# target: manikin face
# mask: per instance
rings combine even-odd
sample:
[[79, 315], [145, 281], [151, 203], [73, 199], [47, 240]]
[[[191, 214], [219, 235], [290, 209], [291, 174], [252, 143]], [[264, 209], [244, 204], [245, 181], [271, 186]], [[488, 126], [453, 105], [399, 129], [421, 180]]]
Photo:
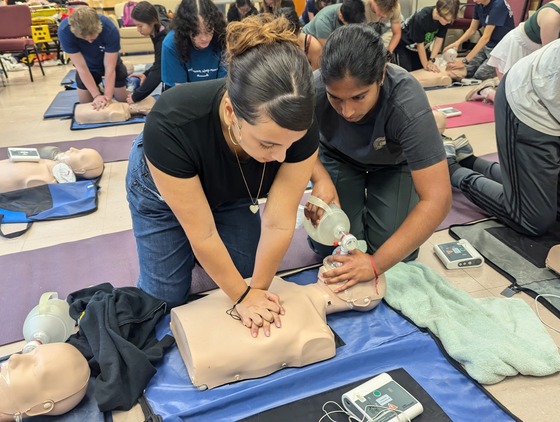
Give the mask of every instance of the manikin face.
[[54, 405], [77, 394], [76, 400], [68, 406], [77, 404], [84, 395], [90, 373], [89, 368], [86, 360], [75, 347], [65, 343], [53, 343], [39, 346], [31, 352], [24, 354], [14, 354], [7, 361], [0, 363], [0, 420], [13, 420], [13, 418], [7, 419], [3, 416], [20, 412], [28, 415], [48, 413], [57, 414], [57, 410], [70, 410], [66, 408], [56, 409]]
[[101, 174], [103, 167], [103, 159], [97, 151], [90, 148], [79, 149], [71, 147], [70, 149], [64, 152], [60, 153], [56, 156], [56, 161], [62, 162], [71, 167], [76, 174], [89, 178], [96, 177]]
[[238, 120], [234, 115], [231, 129], [235, 142], [240, 144], [240, 145], [246, 153], [259, 162], [273, 162], [271, 161], [283, 162], [286, 157], [286, 151], [292, 144], [302, 138], [308, 131], [295, 131], [283, 128], [269, 119], [257, 123], [252, 125], [245, 121]]
[[136, 27], [137, 31], [143, 36], [148, 37], [146, 36], [150, 36], [153, 34], [154, 26], [151, 24], [146, 23], [132, 19], [133, 22]]
[[360, 122], [374, 107], [378, 101], [381, 84], [375, 83], [368, 85], [364, 85], [351, 76], [345, 76], [343, 79], [332, 81], [326, 86], [327, 97], [332, 107], [346, 120], [353, 123]]
[[213, 28], [209, 29], [204, 19], [199, 15], [199, 26], [198, 24], [199, 31], [196, 36], [191, 36], [191, 40], [195, 48], [199, 49], [203, 49], [209, 46], [212, 40], [214, 33]]

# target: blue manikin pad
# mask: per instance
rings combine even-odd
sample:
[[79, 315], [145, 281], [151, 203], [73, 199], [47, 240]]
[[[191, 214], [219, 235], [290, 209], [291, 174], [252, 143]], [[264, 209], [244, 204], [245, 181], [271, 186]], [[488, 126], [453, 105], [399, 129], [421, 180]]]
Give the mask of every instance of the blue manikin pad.
[[72, 85], [76, 80], [76, 69], [72, 69], [67, 73], [61, 81], [60, 85]]
[[79, 124], [74, 118], [72, 112], [72, 117], [70, 129], [73, 130], [80, 130], [97, 128], [113, 126], [133, 124], [136, 123], [144, 123], [146, 119], [146, 116], [139, 116], [133, 117], [125, 121], [121, 122], [94, 123], [90, 124]]
[[77, 90], [65, 90], [67, 91], [62, 91], [57, 94], [52, 102], [49, 106], [44, 114], [44, 119], [53, 118], [57, 118], [72, 117], [75, 104], [79, 102]]
[[[157, 368], [157, 372], [146, 389], [146, 395], [155, 413], [161, 415], [165, 421], [233, 421], [370, 376], [402, 367], [420, 384], [441, 407], [453, 421], [509, 421], [514, 420], [481, 389], [477, 383], [460, 372], [449, 363], [429, 334], [424, 333], [389, 307], [383, 302], [371, 312], [365, 313], [351, 311], [329, 315], [328, 323], [346, 344], [337, 349], [337, 355], [331, 359], [301, 368], [287, 368], [263, 378], [243, 381], [200, 392], [190, 381], [184, 364], [176, 346], [169, 350]], [[310, 284], [316, 281], [317, 269], [311, 269], [285, 278], [300, 284]], [[169, 333], [169, 316], [159, 323], [158, 337]]]

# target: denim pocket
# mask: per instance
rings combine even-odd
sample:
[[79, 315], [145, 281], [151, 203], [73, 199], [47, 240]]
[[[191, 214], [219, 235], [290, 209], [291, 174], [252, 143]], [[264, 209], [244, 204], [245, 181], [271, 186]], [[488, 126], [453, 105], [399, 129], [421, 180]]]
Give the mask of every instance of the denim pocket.
[[154, 182], [146, 162], [143, 151], [142, 142], [140, 138], [134, 145], [130, 155], [127, 176], [127, 186], [129, 190], [132, 190], [141, 195], [149, 198], [154, 197], [160, 201], [165, 202], [163, 198], [160, 194]]

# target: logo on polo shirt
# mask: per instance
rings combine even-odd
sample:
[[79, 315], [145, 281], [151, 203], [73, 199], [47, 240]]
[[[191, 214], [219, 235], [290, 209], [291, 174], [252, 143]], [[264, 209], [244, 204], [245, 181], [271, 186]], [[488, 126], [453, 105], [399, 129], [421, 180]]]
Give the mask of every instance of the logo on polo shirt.
[[386, 138], [384, 137], [380, 137], [376, 139], [375, 139], [373, 143], [373, 146], [374, 150], [380, 150], [386, 146]]

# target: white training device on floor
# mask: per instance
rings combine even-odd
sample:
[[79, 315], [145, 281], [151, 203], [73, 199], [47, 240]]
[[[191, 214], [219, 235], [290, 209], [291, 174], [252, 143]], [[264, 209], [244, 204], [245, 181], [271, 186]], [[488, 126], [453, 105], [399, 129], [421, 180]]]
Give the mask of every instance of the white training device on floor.
[[458, 116], [462, 115], [462, 112], [459, 110], [455, 108], [451, 107], [447, 107], [443, 108], [440, 108], [436, 110], [442, 113], [447, 117], [451, 117]]
[[484, 259], [472, 245], [465, 239], [461, 239], [457, 241], [438, 244], [434, 246], [434, 251], [446, 267], [448, 269], [455, 269], [471, 267], [479, 267], [484, 263]]
[[469, 86], [476, 85], [480, 84], [482, 81], [477, 79], [471, 78], [465, 78], [461, 79], [461, 84], [465, 86]]
[[342, 395], [342, 402], [345, 410], [359, 420], [366, 422], [403, 422], [412, 420], [423, 412], [423, 406], [411, 394], [395, 381], [386, 373], [382, 373]]
[[38, 162], [40, 158], [39, 151], [35, 148], [8, 147], [8, 157], [10, 161], [15, 162], [20, 162], [24, 161], [31, 162]]

